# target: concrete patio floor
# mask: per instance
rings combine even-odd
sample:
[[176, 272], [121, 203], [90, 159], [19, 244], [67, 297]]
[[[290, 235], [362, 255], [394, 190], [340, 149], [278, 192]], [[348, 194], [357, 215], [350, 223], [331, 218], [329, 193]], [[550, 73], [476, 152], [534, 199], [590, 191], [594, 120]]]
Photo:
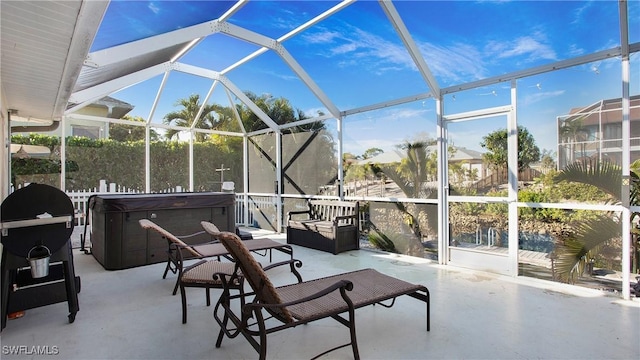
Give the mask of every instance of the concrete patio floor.
[[[441, 266], [428, 260], [363, 250], [334, 255], [293, 245], [294, 257], [304, 261], [300, 272], [305, 280], [370, 267], [389, 275], [427, 286], [431, 293], [431, 332], [426, 332], [425, 304], [407, 296], [399, 298], [390, 310], [381, 306], [370, 306], [355, 311], [360, 356], [365, 359], [640, 359], [640, 300], [625, 301], [616, 296], [596, 290], [522, 277], [513, 278]], [[212, 317], [213, 307], [206, 307], [203, 289], [188, 289], [188, 324], [181, 324], [180, 296], [171, 296], [175, 275], [162, 279], [164, 263], [108, 272], [91, 256], [74, 250], [75, 274], [81, 277], [80, 308], [74, 323], [68, 324], [66, 302], [28, 310], [23, 318], [9, 321], [1, 335], [2, 359], [57, 358], [64, 359], [257, 359], [258, 355], [244, 338], [224, 339], [221, 348], [215, 348], [215, 339], [219, 329]], [[330, 318], [269, 335], [268, 359], [308, 359], [330, 348], [348, 341], [348, 329]], [[269, 272], [276, 286], [293, 282], [296, 278], [283, 267]], [[353, 356], [349, 347], [327, 354], [323, 359], [349, 359]], [[50, 355], [33, 355], [33, 346], [48, 347]], [[268, 237], [285, 242], [284, 234], [275, 234]], [[274, 251], [274, 261], [285, 259], [285, 255]], [[256, 257], [265, 265], [269, 257]], [[220, 290], [213, 290], [212, 297], [216, 300]]]

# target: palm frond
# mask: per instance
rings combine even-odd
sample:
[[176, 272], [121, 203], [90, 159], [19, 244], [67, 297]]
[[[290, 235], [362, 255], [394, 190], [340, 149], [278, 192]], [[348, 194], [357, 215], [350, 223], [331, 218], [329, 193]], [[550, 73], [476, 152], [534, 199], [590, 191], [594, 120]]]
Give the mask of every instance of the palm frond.
[[587, 161], [579, 161], [568, 165], [560, 172], [556, 176], [555, 181], [569, 181], [592, 185], [597, 187], [603, 191], [614, 197], [620, 202], [621, 196], [622, 172], [620, 166], [614, 163], [607, 161], [600, 161], [596, 159], [590, 159]]
[[398, 253], [398, 251], [395, 247], [394, 243], [389, 237], [382, 233], [376, 230], [377, 231], [371, 231], [368, 236], [368, 240], [372, 245], [381, 250], [393, 253]]
[[407, 197], [411, 197], [414, 193], [414, 188], [411, 182], [398, 170], [396, 166], [384, 164], [380, 166], [380, 170], [384, 173], [386, 177], [394, 182], [403, 192]]
[[620, 224], [609, 216], [601, 215], [596, 218], [577, 223], [574, 228], [574, 232], [562, 243], [557, 244], [555, 249], [556, 259], [554, 262], [554, 269], [560, 281], [567, 282], [571, 282], [575, 277], [583, 272], [589, 258], [593, 258], [601, 250], [608, 240], [620, 235]]
[[640, 159], [639, 159], [630, 164], [630, 205], [638, 205], [640, 202]]

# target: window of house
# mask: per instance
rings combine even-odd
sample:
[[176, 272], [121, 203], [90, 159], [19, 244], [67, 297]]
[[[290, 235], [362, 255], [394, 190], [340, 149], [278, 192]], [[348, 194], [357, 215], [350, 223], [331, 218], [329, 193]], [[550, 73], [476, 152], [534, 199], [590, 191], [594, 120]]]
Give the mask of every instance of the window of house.
[[77, 125], [73, 125], [72, 128], [72, 135], [74, 136], [85, 137], [92, 139], [99, 139], [101, 134], [101, 128], [98, 126], [89, 126]]
[[606, 124], [604, 127], [604, 139], [608, 140], [615, 139], [621, 139], [622, 137], [622, 128], [620, 123], [616, 123], [618, 124]]

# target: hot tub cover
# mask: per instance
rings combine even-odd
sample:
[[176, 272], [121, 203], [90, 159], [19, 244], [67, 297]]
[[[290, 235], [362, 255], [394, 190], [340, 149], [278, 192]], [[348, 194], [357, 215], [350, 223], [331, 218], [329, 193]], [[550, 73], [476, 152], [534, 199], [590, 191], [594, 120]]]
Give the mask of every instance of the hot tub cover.
[[199, 208], [232, 205], [235, 205], [235, 195], [231, 193], [213, 192], [200, 192], [198, 193], [151, 194], [130, 194], [98, 195], [90, 199], [89, 209], [103, 213], [110, 212], [128, 212], [164, 209], [195, 208]]

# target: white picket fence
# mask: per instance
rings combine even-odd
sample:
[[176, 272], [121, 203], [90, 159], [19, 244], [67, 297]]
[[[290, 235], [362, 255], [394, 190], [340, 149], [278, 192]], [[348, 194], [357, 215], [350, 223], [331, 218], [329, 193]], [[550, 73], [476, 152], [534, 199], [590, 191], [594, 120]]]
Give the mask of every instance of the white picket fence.
[[[88, 201], [89, 197], [93, 195], [114, 194], [129, 194], [144, 193], [144, 191], [122, 187], [112, 183], [107, 185], [101, 182], [100, 187], [92, 189], [66, 192], [74, 205], [76, 222], [76, 226], [84, 226], [86, 221]], [[257, 197], [253, 196], [249, 202], [249, 209], [247, 222], [245, 221], [244, 202], [245, 195], [241, 194], [235, 194], [235, 217], [237, 226], [246, 224], [250, 226], [254, 224], [254, 212], [266, 208], [273, 207], [274, 201], [272, 197]], [[178, 193], [183, 192], [182, 187], [178, 186], [177, 187], [163, 190], [157, 193]]]
[[[113, 183], [107, 183], [106, 180], [100, 180], [98, 187], [80, 190], [67, 190], [66, 193], [72, 201], [74, 208], [76, 222], [75, 226], [84, 226], [86, 221], [88, 201], [89, 197], [93, 195], [120, 194], [131, 194], [144, 193], [143, 190], [128, 188], [124, 186]], [[179, 185], [174, 188], [169, 188], [156, 193], [178, 193], [183, 192], [183, 188]], [[17, 189], [20, 189], [30, 184], [26, 183], [24, 184], [18, 184]], [[15, 191], [15, 187], [12, 184], [11, 191]]]
[[[86, 190], [81, 191], [71, 191], [67, 193], [73, 204], [75, 210], [76, 226], [84, 226], [86, 221], [88, 201], [89, 197], [96, 194], [98, 195], [119, 193], [124, 194], [129, 194], [142, 193], [140, 192], [102, 192]], [[253, 211], [266, 206], [268, 203], [272, 206], [272, 201], [268, 201], [251, 202], [249, 205], [249, 221], [245, 223], [244, 218], [244, 212], [241, 204], [243, 203], [244, 195], [236, 195], [235, 217], [237, 225], [250, 224], [248, 225], [254, 224]]]
[[[66, 191], [74, 206], [75, 225], [78, 227], [84, 227], [87, 221], [87, 210], [89, 198], [94, 195], [121, 194], [130, 194], [145, 193], [142, 190], [129, 188], [113, 183], [108, 183], [104, 180], [101, 180], [98, 187], [80, 190], [70, 190]], [[259, 212], [263, 209], [269, 209], [274, 207], [275, 198], [268, 196], [251, 196], [248, 205], [248, 218], [245, 222], [244, 202], [245, 194], [236, 194], [235, 199], [236, 204], [235, 209], [235, 213], [236, 224], [241, 225], [251, 225], [255, 224], [254, 217], [254, 213]], [[156, 193], [180, 193], [184, 191], [180, 185], [174, 188], [169, 188]], [[19, 189], [28, 185], [28, 183], [20, 184], [16, 187]], [[13, 192], [14, 188], [12, 185], [11, 189]]]

